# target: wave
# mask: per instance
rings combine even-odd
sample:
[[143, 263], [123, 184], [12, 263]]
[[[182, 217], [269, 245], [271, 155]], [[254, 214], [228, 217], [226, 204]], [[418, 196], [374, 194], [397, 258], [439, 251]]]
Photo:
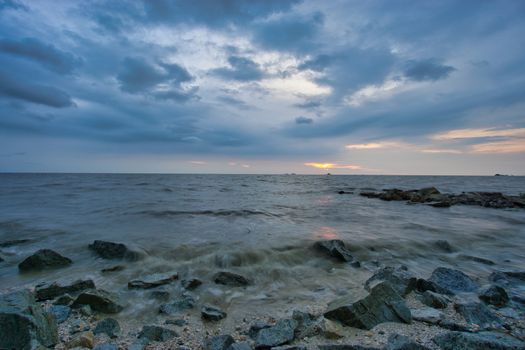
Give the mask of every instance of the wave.
[[258, 210], [242, 209], [237, 210], [225, 209], [220, 209], [216, 210], [192, 210], [188, 211], [184, 210], [163, 210], [157, 211], [151, 210], [143, 211], [139, 212], [139, 214], [151, 216], [160, 218], [176, 216], [204, 216], [227, 217], [243, 217], [256, 216], [277, 217], [281, 217], [281, 214], [272, 213], [267, 211]]

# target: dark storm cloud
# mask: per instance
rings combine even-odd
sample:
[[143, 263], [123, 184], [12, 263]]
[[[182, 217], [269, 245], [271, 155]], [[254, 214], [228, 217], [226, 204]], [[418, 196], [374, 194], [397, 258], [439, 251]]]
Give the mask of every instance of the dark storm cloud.
[[26, 38], [21, 40], [0, 39], [0, 53], [8, 54], [20, 57], [34, 61], [51, 70], [61, 74], [65, 74], [69, 73], [80, 64], [79, 59], [67, 52], [62, 51], [58, 49], [53, 45], [44, 43], [37, 39], [33, 38]]
[[227, 80], [248, 81], [254, 81], [259, 80], [263, 78], [264, 74], [259, 65], [250, 59], [245, 57], [235, 56], [229, 56], [228, 59], [229, 67], [218, 68], [211, 71], [211, 74], [215, 75]]
[[239, 0], [202, 0], [198, 1], [170, 0], [144, 0], [143, 2], [146, 14], [148, 20], [177, 24], [182, 22], [186, 22], [213, 27], [222, 27], [230, 24], [237, 25], [244, 25], [252, 21], [256, 18], [265, 17], [275, 13], [288, 11], [293, 5], [301, 2], [297, 0], [253, 0], [249, 1]]
[[436, 59], [425, 59], [427, 60], [413, 61], [408, 62], [406, 67], [404, 71], [404, 76], [412, 80], [419, 81], [435, 81], [447, 78], [452, 72], [456, 70], [454, 67], [442, 64]]
[[37, 104], [44, 105], [51, 107], [60, 108], [69, 107], [73, 105], [71, 98], [66, 92], [52, 86], [28, 83], [24, 78], [24, 81], [12, 79], [4, 73], [0, 72], [0, 96], [21, 100]]
[[300, 125], [303, 124], [312, 124], [314, 119], [306, 117], [302, 116], [298, 116], [300, 117], [295, 118], [295, 123]]

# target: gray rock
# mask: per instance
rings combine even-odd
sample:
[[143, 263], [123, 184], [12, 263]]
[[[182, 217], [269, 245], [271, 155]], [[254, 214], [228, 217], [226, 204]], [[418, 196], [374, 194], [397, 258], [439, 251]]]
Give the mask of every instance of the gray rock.
[[472, 261], [487, 265], [496, 265], [494, 264], [496, 263], [491, 260], [484, 258], [474, 256], [466, 255], [461, 254], [461, 255], [458, 256], [460, 259]]
[[314, 336], [321, 333], [322, 329], [320, 323], [315, 316], [308, 313], [295, 310], [292, 315], [292, 318], [297, 322], [297, 326], [295, 330], [295, 334], [297, 338], [301, 338]]
[[180, 313], [186, 310], [192, 309], [195, 305], [195, 300], [189, 296], [185, 296], [170, 303], [164, 304], [160, 306], [159, 311], [160, 313], [170, 315], [175, 315]]
[[108, 241], [95, 240], [92, 245], [91, 243], [88, 248], [93, 251], [100, 257], [104, 259], [125, 259], [134, 261], [139, 259], [140, 255], [138, 253], [131, 250], [125, 245], [121, 243], [108, 242]]
[[109, 273], [121, 271], [125, 269], [125, 266], [123, 265], [116, 265], [114, 266], [102, 269], [101, 272], [104, 273]]
[[411, 310], [411, 312], [413, 320], [414, 320], [431, 324], [438, 324], [444, 317], [444, 313], [433, 308], [425, 308], [423, 309], [415, 309]]
[[83, 292], [78, 296], [72, 305], [73, 308], [79, 308], [84, 305], [88, 305], [95, 311], [104, 313], [111, 314], [117, 313], [123, 310], [124, 306], [120, 302], [116, 296], [106, 291], [102, 290], [92, 290]]
[[360, 345], [338, 344], [330, 344], [328, 345], [320, 345], [318, 346], [319, 350], [380, 350], [379, 348], [362, 346]]
[[223, 311], [219, 308], [215, 306], [208, 305], [204, 305], [201, 309], [201, 316], [204, 320], [209, 321], [218, 321], [225, 318], [227, 316], [226, 312]]
[[271, 327], [271, 325], [263, 321], [256, 321], [254, 324], [250, 325], [250, 327], [248, 331], [248, 334], [250, 338], [254, 339], [256, 338], [259, 331], [265, 328], [267, 328]]
[[54, 316], [56, 320], [57, 323], [61, 323], [65, 322], [68, 318], [71, 312], [71, 308], [67, 306], [59, 305], [53, 305], [49, 307], [48, 312]]
[[96, 328], [95, 326], [94, 333], [95, 335], [100, 334], [105, 334], [109, 336], [111, 338], [117, 338], [119, 333], [120, 333], [121, 329], [119, 324], [118, 321], [112, 318], [105, 318], [97, 323]]
[[35, 290], [36, 297], [38, 301], [50, 300], [67, 293], [74, 293], [89, 289], [94, 289], [96, 284], [91, 280], [77, 280], [67, 285], [60, 285], [56, 282], [47, 285], [39, 286]]
[[284, 345], [286, 346], [281, 346], [273, 347], [270, 349], [275, 350], [307, 350], [307, 347], [303, 345]]
[[52, 250], [48, 249], [41, 249], [36, 252], [21, 262], [18, 266], [21, 272], [38, 271], [43, 269], [64, 267], [68, 266], [72, 264], [72, 260], [68, 258], [63, 256]]
[[181, 281], [181, 285], [184, 286], [182, 287], [188, 290], [193, 290], [200, 286], [202, 283], [203, 282], [199, 279], [195, 278], [189, 278]]
[[71, 334], [75, 334], [81, 332], [89, 331], [91, 327], [89, 323], [81, 319], [75, 319], [70, 323], [69, 328], [69, 333]]
[[426, 291], [420, 296], [420, 301], [427, 306], [439, 309], [443, 309], [447, 307], [449, 302], [450, 302], [450, 299], [443, 295], [430, 291]]
[[375, 272], [376, 273], [365, 282], [365, 288], [369, 291], [376, 285], [381, 282], [385, 281], [389, 282], [396, 291], [402, 296], [406, 295], [416, 288], [417, 278], [409, 273], [404, 268], [400, 267], [396, 268], [392, 267], [385, 267]]
[[75, 299], [68, 294], [66, 294], [57, 298], [53, 303], [55, 305], [62, 305], [69, 306], [73, 303]]
[[231, 345], [226, 349], [228, 350], [252, 350], [252, 348], [248, 342], [238, 342], [240, 343], [235, 343]]
[[128, 289], [148, 289], [153, 288], [167, 284], [168, 284], [178, 279], [178, 274], [177, 273], [173, 274], [153, 274], [145, 277], [139, 280], [133, 280], [128, 283]]
[[444, 240], [436, 240], [433, 245], [437, 248], [447, 253], [451, 253], [455, 251], [455, 250], [448, 241]]
[[429, 350], [429, 348], [419, 344], [407, 337], [399, 334], [393, 334], [389, 336], [387, 344], [384, 350]]
[[206, 340], [204, 345], [204, 349], [207, 350], [226, 350], [235, 342], [233, 338], [229, 335], [217, 335], [219, 336], [214, 336], [207, 339]]
[[314, 248], [340, 261], [347, 262], [355, 262], [354, 258], [346, 247], [344, 242], [340, 240], [325, 240], [319, 241], [314, 243]]
[[35, 302], [34, 296], [29, 290], [23, 290], [1, 295], [0, 296], [0, 349], [17, 349], [24, 350], [35, 349], [39, 345], [45, 347], [51, 347], [58, 343], [58, 336], [57, 325], [54, 317], [49, 313], [44, 311], [40, 305]]
[[517, 339], [505, 334], [493, 332], [465, 333], [460, 332], [451, 332], [439, 335], [433, 338], [433, 340], [442, 350], [486, 350], [490, 349], [495, 350], [521, 350], [525, 349], [525, 343]]
[[229, 286], [233, 286], [237, 287], [242, 286], [246, 286], [250, 284], [250, 282], [244, 276], [237, 274], [225, 271], [221, 271], [214, 275], [214, 281], [216, 284], [220, 284]]
[[91, 305], [82, 305], [78, 310], [81, 315], [88, 317], [93, 315], [93, 311], [90, 306]]
[[502, 307], [506, 305], [509, 301], [509, 297], [506, 291], [503, 287], [496, 285], [491, 285], [481, 290], [479, 295], [479, 299], [485, 302], [485, 303], [493, 305], [497, 307]]
[[337, 300], [329, 304], [328, 311], [324, 314], [325, 318], [338, 321], [345, 325], [363, 329], [370, 329], [379, 324], [385, 322], [398, 322], [411, 323], [411, 314], [403, 299], [393, 288], [388, 282], [382, 282], [374, 287], [368, 296], [356, 302], [353, 297], [348, 297]]
[[454, 306], [455, 310], [469, 323], [478, 325], [483, 328], [494, 328], [501, 327], [503, 321], [498, 317], [489, 309], [484, 304], [475, 302], [468, 302], [466, 303], [456, 303]]
[[447, 294], [451, 294], [451, 295], [462, 292], [472, 292], [476, 291], [480, 286], [475, 282], [468, 276], [461, 271], [444, 267], [439, 267], [433, 271], [429, 281], [435, 284], [440, 290], [436, 290], [433, 292], [439, 292], [441, 290]]
[[261, 329], [258, 333], [255, 342], [255, 349], [264, 349], [273, 347], [289, 343], [294, 339], [295, 335], [295, 330], [297, 326], [297, 321], [289, 319], [283, 319], [278, 321], [275, 325], [268, 328]]
[[117, 345], [108, 343], [102, 343], [104, 344], [99, 344], [94, 347], [93, 350], [118, 350], [118, 349]]
[[145, 338], [151, 341], [156, 341], [163, 342], [171, 339], [178, 336], [178, 335], [175, 331], [165, 328], [158, 326], [144, 326], [141, 332], [139, 333], [138, 338], [143, 339]]

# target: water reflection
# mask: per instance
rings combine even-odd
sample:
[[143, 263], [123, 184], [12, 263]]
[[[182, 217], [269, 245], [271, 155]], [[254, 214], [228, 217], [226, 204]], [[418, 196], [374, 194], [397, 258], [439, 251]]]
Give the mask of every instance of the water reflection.
[[331, 240], [334, 239], [341, 239], [341, 237], [338, 231], [334, 227], [328, 226], [322, 226], [314, 231], [313, 234], [314, 238], [317, 239]]

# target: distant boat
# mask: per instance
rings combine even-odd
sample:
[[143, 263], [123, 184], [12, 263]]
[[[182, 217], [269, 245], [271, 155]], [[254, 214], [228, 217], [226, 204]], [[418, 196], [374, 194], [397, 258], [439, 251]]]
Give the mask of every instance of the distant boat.
[[496, 174], [493, 176], [508, 176], [510, 175], [500, 174]]

